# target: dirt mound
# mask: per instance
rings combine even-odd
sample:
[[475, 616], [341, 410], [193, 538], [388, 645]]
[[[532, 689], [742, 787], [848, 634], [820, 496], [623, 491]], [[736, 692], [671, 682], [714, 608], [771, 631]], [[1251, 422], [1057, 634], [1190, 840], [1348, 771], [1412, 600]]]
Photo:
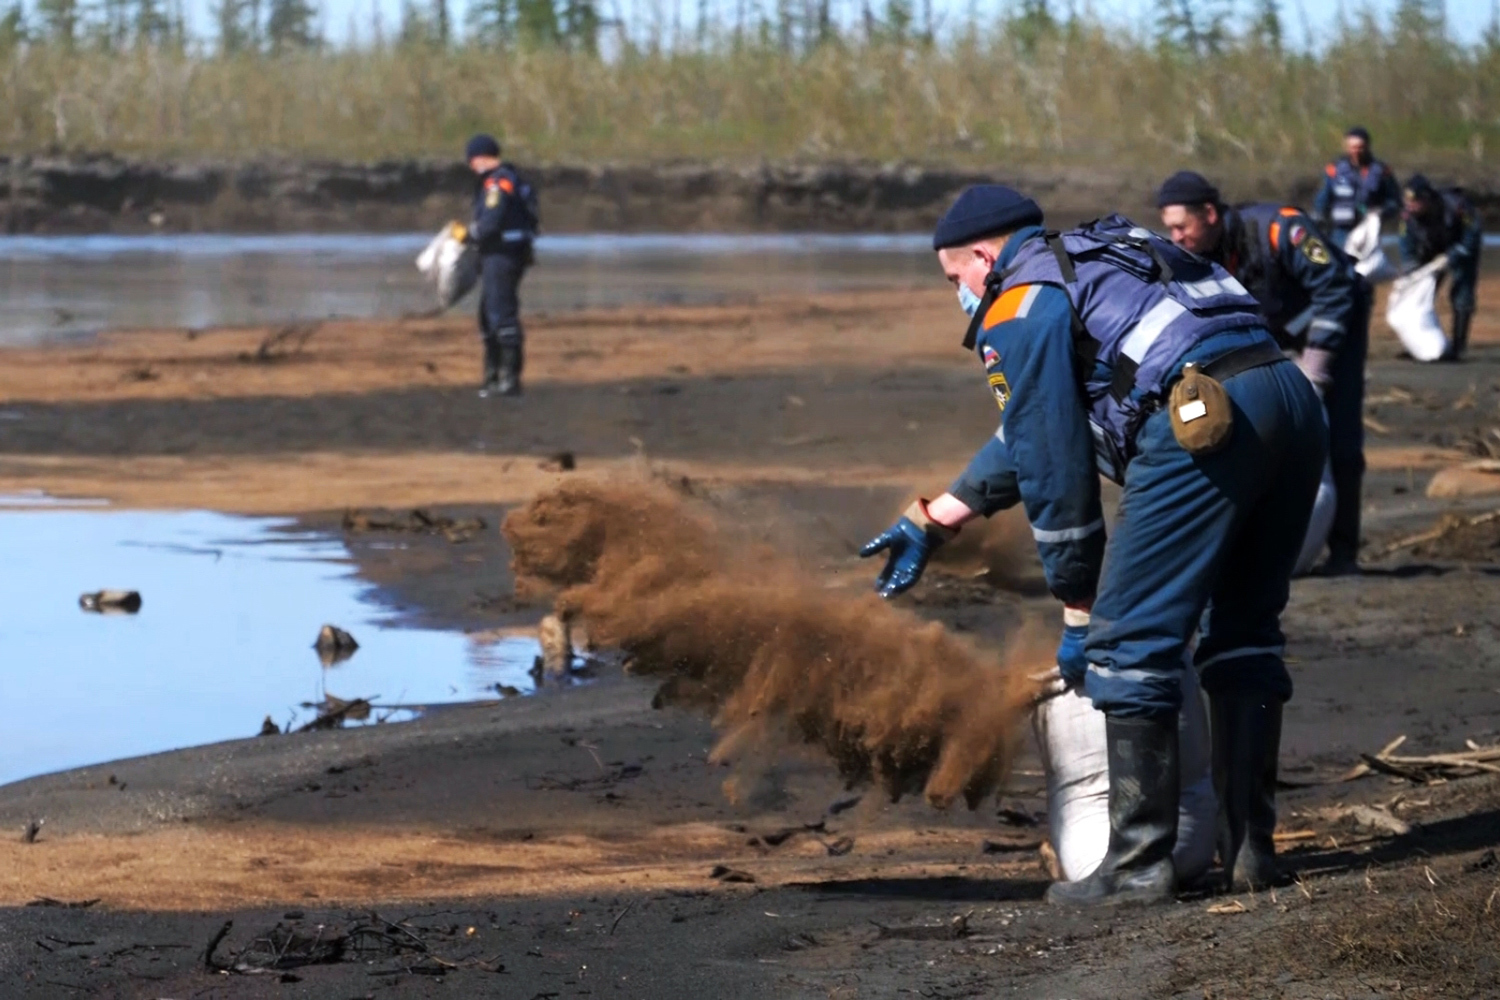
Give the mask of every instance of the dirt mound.
[[575, 482], [544, 495], [510, 515], [502, 528], [513, 549], [515, 574], [523, 586], [558, 588], [558, 612], [585, 620], [594, 641], [624, 649], [634, 672], [665, 678], [659, 698], [712, 710], [724, 735], [716, 752], [720, 758], [788, 734], [824, 748], [850, 783], [877, 781], [893, 799], [920, 790], [934, 805], [945, 806], [961, 795], [973, 808], [995, 790], [1007, 769], [1032, 691], [1026, 675], [1046, 656], [1038, 645], [1018, 638], [1007, 657], [989, 653], [872, 595], [852, 596], [826, 591], [784, 556], [740, 540], [717, 524], [709, 508], [652, 485]]

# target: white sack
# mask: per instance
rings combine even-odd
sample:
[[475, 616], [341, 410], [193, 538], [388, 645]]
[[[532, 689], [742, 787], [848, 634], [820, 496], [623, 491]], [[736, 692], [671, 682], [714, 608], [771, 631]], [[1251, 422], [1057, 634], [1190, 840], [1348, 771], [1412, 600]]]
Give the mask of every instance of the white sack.
[[1337, 497], [1330, 463], [1325, 463], [1306, 535], [1293, 575], [1298, 577], [1305, 576], [1311, 572], [1326, 545], [1336, 511]]
[[1446, 256], [1441, 256], [1428, 264], [1397, 280], [1393, 285], [1387, 305], [1386, 319], [1409, 355], [1419, 362], [1437, 361], [1447, 353], [1448, 340], [1439, 322], [1435, 309], [1437, 284], [1447, 263]]
[[442, 229], [416, 259], [416, 266], [434, 287], [439, 309], [448, 309], [459, 301], [477, 284], [479, 268], [477, 250], [463, 241], [464, 228], [459, 223], [451, 223]]
[[1379, 213], [1372, 212], [1358, 225], [1353, 228], [1345, 240], [1343, 248], [1356, 262], [1356, 270], [1372, 284], [1379, 284], [1394, 279], [1398, 272], [1389, 260], [1381, 244], [1381, 217]]
[[[1036, 708], [1033, 723], [1046, 776], [1050, 838], [1066, 880], [1084, 879], [1098, 867], [1107, 851], [1110, 831], [1108, 811], [1109, 784], [1105, 717], [1081, 691], [1064, 689], [1060, 678], [1054, 674], [1054, 686]], [[1204, 874], [1212, 862], [1216, 847], [1217, 806], [1212, 780], [1209, 730], [1199, 682], [1189, 656], [1183, 670], [1183, 705], [1179, 720], [1180, 787], [1178, 836], [1173, 856], [1179, 878], [1188, 882]]]

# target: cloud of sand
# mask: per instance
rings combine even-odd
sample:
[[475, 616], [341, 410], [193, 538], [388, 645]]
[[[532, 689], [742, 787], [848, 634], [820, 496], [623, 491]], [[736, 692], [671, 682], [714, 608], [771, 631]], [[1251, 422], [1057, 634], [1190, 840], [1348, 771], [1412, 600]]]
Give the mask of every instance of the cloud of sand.
[[790, 735], [826, 750], [849, 783], [878, 782], [892, 798], [921, 791], [934, 805], [946, 806], [961, 795], [974, 808], [996, 789], [1007, 771], [1034, 690], [1027, 678], [1037, 665], [1038, 644], [1018, 640], [1007, 657], [984, 650], [871, 594], [854, 596], [827, 590], [783, 555], [742, 541], [716, 523], [711, 509], [653, 484], [576, 481], [541, 496], [509, 516], [502, 529], [513, 549], [515, 574], [524, 587], [556, 589], [558, 612], [584, 621], [594, 642], [623, 649], [634, 672], [664, 678], [660, 698], [712, 711], [723, 735], [717, 753], [722, 757]]

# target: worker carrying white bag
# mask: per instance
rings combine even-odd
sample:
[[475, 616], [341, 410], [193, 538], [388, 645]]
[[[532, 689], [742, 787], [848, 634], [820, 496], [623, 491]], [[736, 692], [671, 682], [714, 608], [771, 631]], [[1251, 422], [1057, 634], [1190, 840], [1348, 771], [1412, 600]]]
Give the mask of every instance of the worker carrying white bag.
[[1448, 352], [1448, 340], [1435, 312], [1435, 298], [1438, 284], [1448, 265], [1448, 256], [1444, 254], [1397, 279], [1393, 284], [1387, 305], [1386, 320], [1412, 358], [1420, 362], [1433, 362], [1442, 359]]
[[[1067, 688], [1056, 669], [1050, 672], [1032, 718], [1046, 778], [1050, 838], [1065, 880], [1077, 880], [1089, 876], [1103, 860], [1110, 840], [1109, 781], [1105, 716], [1080, 689]], [[1178, 831], [1173, 857], [1179, 883], [1190, 883], [1206, 874], [1216, 851], [1217, 803], [1212, 780], [1210, 737], [1200, 687], [1189, 651], [1182, 675], [1183, 701], [1179, 716], [1180, 789]]]
[[416, 267], [434, 286], [439, 309], [446, 310], [462, 299], [477, 283], [479, 272], [478, 252], [474, 245], [467, 241], [467, 228], [461, 223], [451, 222], [440, 231], [416, 259]]
[[1368, 213], [1362, 221], [1352, 229], [1345, 240], [1343, 248], [1356, 262], [1356, 269], [1372, 286], [1393, 280], [1398, 273], [1387, 257], [1381, 243], [1381, 214], [1373, 211]]

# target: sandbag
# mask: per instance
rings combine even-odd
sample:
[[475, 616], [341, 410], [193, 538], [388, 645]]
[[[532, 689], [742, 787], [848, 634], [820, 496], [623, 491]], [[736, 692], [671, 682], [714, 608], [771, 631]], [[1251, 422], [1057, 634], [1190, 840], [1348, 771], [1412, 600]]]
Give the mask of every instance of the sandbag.
[[1435, 305], [1437, 286], [1447, 262], [1445, 255], [1397, 280], [1393, 285], [1387, 305], [1386, 320], [1410, 356], [1420, 362], [1434, 362], [1445, 356], [1448, 349], [1448, 341], [1436, 314]]
[[1337, 494], [1330, 463], [1325, 463], [1304, 542], [1294, 571], [1293, 576], [1306, 576], [1311, 572], [1325, 548], [1336, 512]]
[[461, 223], [453, 222], [445, 225], [416, 259], [416, 267], [433, 285], [439, 309], [447, 309], [459, 302], [477, 283], [479, 271], [478, 255], [475, 246], [464, 241], [466, 229]]
[[[1033, 724], [1046, 777], [1050, 839], [1066, 880], [1085, 878], [1097, 868], [1107, 851], [1110, 831], [1108, 811], [1109, 784], [1105, 717], [1080, 690], [1067, 689], [1054, 671], [1047, 693], [1034, 710]], [[1212, 862], [1216, 846], [1217, 805], [1212, 780], [1209, 730], [1199, 682], [1188, 655], [1182, 672], [1183, 705], [1179, 718], [1180, 791], [1178, 836], [1173, 856], [1179, 878], [1186, 883], [1204, 875]]]

